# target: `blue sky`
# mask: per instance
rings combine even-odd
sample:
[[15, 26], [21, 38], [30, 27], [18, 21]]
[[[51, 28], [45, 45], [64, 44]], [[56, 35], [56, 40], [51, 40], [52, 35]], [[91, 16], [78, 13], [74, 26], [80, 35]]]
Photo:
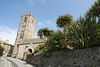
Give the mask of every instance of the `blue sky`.
[[68, 14], [72, 15], [74, 20], [75, 20], [80, 17], [80, 13], [83, 16], [88, 9], [94, 1], [97, 1], [95, 0], [1, 0], [0, 3], [0, 39], [3, 40], [7, 40], [8, 38], [10, 44], [11, 42], [13, 45], [16, 37], [16, 34], [18, 29], [21, 18], [20, 19], [22, 11], [25, 14], [29, 14], [31, 9], [32, 11], [32, 15], [37, 18], [36, 24], [36, 28], [35, 33], [36, 33], [35, 37], [37, 35], [37, 31], [41, 28], [48, 27], [50, 29], [59, 29], [56, 25], [56, 20], [59, 16], [60, 15], [64, 15], [68, 13]]

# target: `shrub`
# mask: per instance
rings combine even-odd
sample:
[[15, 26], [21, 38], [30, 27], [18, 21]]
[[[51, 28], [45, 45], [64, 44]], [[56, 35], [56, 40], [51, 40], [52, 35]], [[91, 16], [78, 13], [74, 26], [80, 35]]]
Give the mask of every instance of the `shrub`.
[[44, 50], [45, 45], [41, 44], [40, 44], [35, 48], [34, 52], [36, 53], [41, 52], [39, 53], [44, 52], [45, 52], [45, 48]]
[[45, 44], [45, 46], [48, 52], [49, 51], [58, 51], [64, 49], [62, 48], [63, 44], [62, 46], [61, 41], [64, 37], [64, 34], [60, 31], [56, 31], [58, 32], [53, 33], [48, 39]]
[[0, 44], [0, 56], [1, 56], [4, 50], [4, 49]]

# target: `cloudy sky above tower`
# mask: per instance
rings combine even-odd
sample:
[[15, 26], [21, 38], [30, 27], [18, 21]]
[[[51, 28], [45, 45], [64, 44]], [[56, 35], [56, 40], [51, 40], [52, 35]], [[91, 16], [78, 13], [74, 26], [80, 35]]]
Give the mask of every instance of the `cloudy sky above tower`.
[[37, 18], [35, 30], [35, 37], [37, 37], [37, 31], [41, 28], [49, 27], [47, 28], [52, 29], [59, 29], [56, 25], [56, 20], [60, 15], [64, 15], [68, 13], [68, 14], [72, 15], [74, 20], [75, 20], [80, 17], [81, 14], [83, 16], [88, 9], [94, 1], [97, 1], [95, 0], [1, 0], [0, 3], [0, 40], [9, 40], [9, 43], [14, 44], [14, 43], [16, 36], [19, 25], [21, 18], [21, 14], [23, 11], [23, 14], [29, 14], [31, 9], [32, 11], [32, 15], [36, 18]]

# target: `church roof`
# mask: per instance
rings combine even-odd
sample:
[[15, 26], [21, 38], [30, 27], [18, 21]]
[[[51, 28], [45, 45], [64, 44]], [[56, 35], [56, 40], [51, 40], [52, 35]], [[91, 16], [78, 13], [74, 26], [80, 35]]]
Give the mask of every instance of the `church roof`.
[[23, 45], [33, 43], [33, 44], [38, 43], [43, 43], [45, 41], [40, 39], [40, 38], [36, 38], [32, 39], [24, 40], [17, 45]]

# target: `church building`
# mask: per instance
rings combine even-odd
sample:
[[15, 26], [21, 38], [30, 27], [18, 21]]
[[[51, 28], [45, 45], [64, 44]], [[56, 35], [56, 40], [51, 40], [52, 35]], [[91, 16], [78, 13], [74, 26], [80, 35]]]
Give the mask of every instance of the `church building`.
[[44, 43], [44, 41], [43, 41], [39, 38], [34, 38], [35, 36], [35, 31], [36, 17], [35, 19], [32, 15], [32, 11], [30, 11], [30, 14], [23, 15], [23, 12], [21, 16], [21, 20], [19, 26], [19, 27], [16, 38], [14, 46], [14, 48], [13, 52], [12, 57], [15, 57], [19, 59], [25, 59], [27, 55], [34, 52], [35, 47], [39, 44]]

